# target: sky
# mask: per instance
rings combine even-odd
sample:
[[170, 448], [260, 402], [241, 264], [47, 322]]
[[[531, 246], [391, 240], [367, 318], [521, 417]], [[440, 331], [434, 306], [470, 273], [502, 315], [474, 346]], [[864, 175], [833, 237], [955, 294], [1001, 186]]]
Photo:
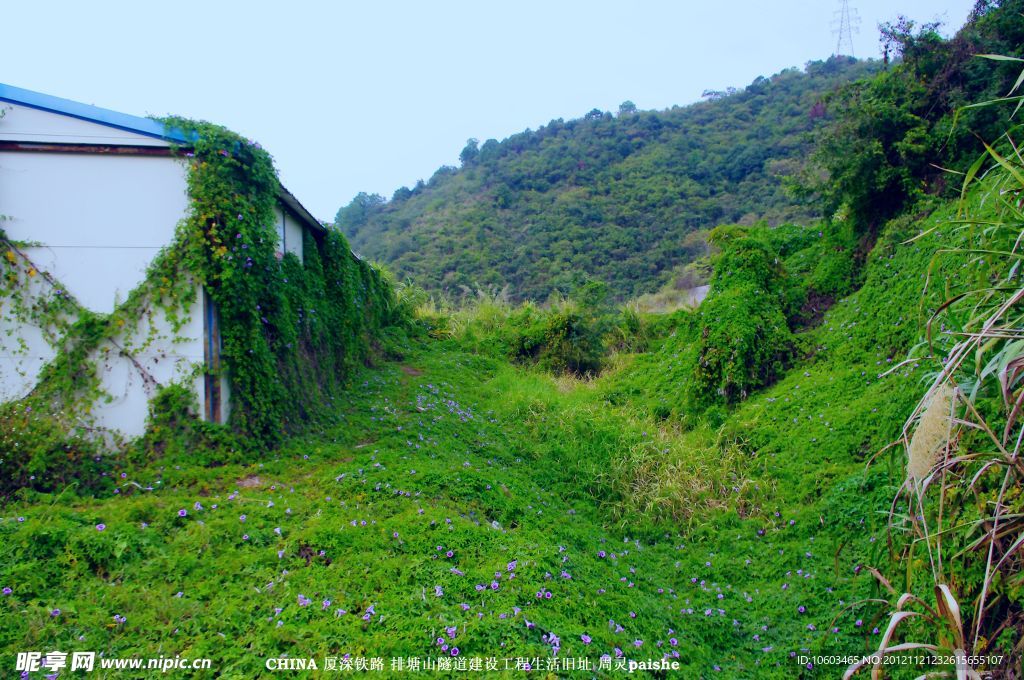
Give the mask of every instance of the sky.
[[[282, 181], [316, 217], [328, 221], [361, 190], [390, 197], [397, 188], [428, 179], [441, 165], [455, 165], [467, 139], [502, 139], [527, 128], [536, 129], [551, 120], [579, 118], [594, 108], [614, 112], [628, 99], [641, 109], [662, 109], [698, 101], [703, 90], [746, 86], [756, 78], [829, 57], [836, 49], [837, 0], [634, 0], [405, 1], [179, 0], [170, 3], [34, 1], [5, 4], [0, 82], [136, 115], [180, 115], [221, 124], [258, 141], [274, 155]], [[879, 58], [878, 24], [902, 14], [919, 23], [941, 20], [948, 36], [964, 23], [975, 0], [848, 0], [860, 28], [852, 37], [854, 57]]]

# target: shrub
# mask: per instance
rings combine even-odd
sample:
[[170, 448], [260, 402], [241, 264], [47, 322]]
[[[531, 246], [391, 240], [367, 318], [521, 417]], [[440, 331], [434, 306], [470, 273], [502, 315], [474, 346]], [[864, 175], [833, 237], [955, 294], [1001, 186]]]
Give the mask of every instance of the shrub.
[[250, 448], [246, 439], [233, 433], [225, 426], [201, 420], [197, 401], [193, 391], [185, 385], [174, 383], [161, 388], [150, 402], [146, 431], [131, 447], [132, 459], [142, 463], [159, 458], [166, 460], [182, 460], [194, 465], [213, 466], [241, 460]]
[[718, 401], [733, 403], [745, 399], [753, 390], [772, 383], [780, 372], [790, 352], [792, 337], [778, 301], [761, 288], [748, 284], [727, 289], [708, 301], [701, 311], [703, 325], [701, 329], [697, 362], [693, 372], [692, 395], [698, 403], [712, 403]]
[[65, 427], [53, 417], [18, 401], [0, 406], [0, 497], [8, 497], [20, 488], [30, 488], [39, 491], [55, 491], [70, 485], [76, 486], [82, 493], [95, 493], [110, 486], [109, 472], [113, 469], [113, 459], [100, 454], [99, 446], [77, 434], [68, 434]]
[[750, 230], [739, 227], [719, 227], [712, 232], [710, 241], [722, 250], [716, 260], [711, 292], [699, 311], [699, 335], [696, 361], [689, 390], [691, 399], [696, 405], [709, 405], [713, 403], [734, 403], [746, 398], [750, 392], [773, 382], [791, 351], [792, 339], [785, 310], [793, 308], [798, 299], [780, 262], [778, 252], [766, 242], [771, 230]]

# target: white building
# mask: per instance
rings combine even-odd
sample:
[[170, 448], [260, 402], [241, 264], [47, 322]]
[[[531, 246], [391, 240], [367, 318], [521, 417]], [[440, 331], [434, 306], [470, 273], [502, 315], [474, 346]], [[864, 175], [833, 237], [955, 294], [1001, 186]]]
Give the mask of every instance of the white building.
[[[186, 160], [172, 151], [172, 146], [188, 144], [182, 134], [154, 121], [0, 84], [0, 227], [8, 238], [0, 243], [0, 255], [24, 272], [17, 284], [22, 310], [55, 294], [69, 294], [82, 308], [108, 314], [145, 278], [146, 268], [160, 249], [171, 242], [177, 225], [189, 211]], [[148, 402], [159, 385], [191, 380], [204, 418], [223, 423], [229, 402], [227, 380], [213, 378], [206, 369], [218, 363], [219, 341], [215, 310], [197, 285], [195, 302], [185, 326], [173, 334], [165, 314], [153, 309], [120, 337], [102, 343], [89, 358], [97, 367], [104, 396], [89, 407], [89, 427], [131, 438], [144, 432]], [[58, 335], [19, 312], [0, 286], [0, 403], [25, 397], [35, 388], [41, 369], [57, 355]], [[303, 229], [320, 236], [325, 228], [283, 187], [278, 195], [278, 248], [302, 257]]]

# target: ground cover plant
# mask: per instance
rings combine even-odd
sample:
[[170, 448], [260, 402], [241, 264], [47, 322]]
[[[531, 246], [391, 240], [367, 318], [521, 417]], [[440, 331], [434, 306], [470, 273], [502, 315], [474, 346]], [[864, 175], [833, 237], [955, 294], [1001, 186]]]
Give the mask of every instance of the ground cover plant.
[[[477, 343], [420, 335], [404, 344], [401, 357], [359, 371], [332, 428], [294, 441], [257, 462], [208, 467], [182, 456], [118, 471], [112, 491], [90, 499], [66, 489], [47, 494], [26, 491], [3, 511], [0, 569], [5, 615], [0, 644], [6, 650], [93, 646], [110, 656], [174, 654], [212, 657], [221, 677], [254, 677], [267, 656], [409, 656], [520, 657], [542, 670], [553, 654], [646, 659], [678, 656], [687, 676], [828, 677], [838, 669], [800, 666], [798, 657], [822, 652], [865, 653], [876, 648], [888, 614], [872, 572], [887, 562], [885, 509], [903, 481], [903, 462], [894, 453], [867, 468], [864, 461], [898, 436], [902, 421], [912, 411], [925, 369], [912, 363], [893, 369], [918, 335], [918, 319], [900, 317], [893, 301], [909, 293], [916, 301], [931, 258], [934, 234], [901, 246], [919, 228], [900, 222], [869, 260], [865, 287], [837, 305], [807, 340], [815, 356], [733, 409], [723, 425], [706, 419], [685, 428], [638, 402], [617, 404], [627, 388], [655, 402], [661, 385], [637, 366], [672, 347], [668, 340], [654, 353], [625, 357], [600, 379], [557, 378], [539, 366], [517, 364]], [[954, 215], [942, 211], [928, 223], [942, 228]]]

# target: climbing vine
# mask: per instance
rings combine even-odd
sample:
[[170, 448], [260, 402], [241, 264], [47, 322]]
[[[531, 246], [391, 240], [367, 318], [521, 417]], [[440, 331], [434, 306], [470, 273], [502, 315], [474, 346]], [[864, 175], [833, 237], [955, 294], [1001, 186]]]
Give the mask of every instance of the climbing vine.
[[231, 385], [231, 428], [271, 445], [303, 423], [324, 414], [349, 368], [365, 354], [371, 332], [392, 320], [393, 293], [378, 272], [353, 256], [342, 234], [331, 229], [318, 238], [304, 229], [304, 264], [291, 252], [277, 259], [274, 211], [280, 186], [269, 154], [258, 145], [218, 126], [170, 118], [163, 122], [193, 139], [187, 188], [192, 201], [191, 214], [180, 229], [180, 269], [194, 273], [219, 310], [223, 359]]
[[[194, 398], [178, 384], [159, 385], [133, 355], [157, 342], [176, 342], [198, 305], [197, 290], [204, 289], [218, 311], [221, 340], [221, 374], [230, 384], [230, 414], [226, 430], [252, 446], [273, 446], [285, 436], [329, 415], [352, 366], [366, 357], [376, 331], [398, 319], [394, 293], [380, 272], [354, 256], [340, 231], [303, 232], [303, 262], [293, 253], [278, 255], [275, 213], [280, 187], [271, 156], [257, 144], [216, 125], [170, 117], [161, 121], [170, 129], [181, 131], [190, 142], [173, 150], [188, 165], [187, 184], [190, 201], [188, 215], [179, 223], [173, 241], [154, 258], [144, 280], [110, 315], [97, 314], [80, 306], [60, 283], [36, 267], [27, 253], [0, 231], [0, 301], [20, 323], [31, 323], [40, 329], [57, 355], [43, 369], [29, 397], [0, 407], [0, 469], [7, 473], [0, 494], [22, 485], [52, 489], [56, 479], [30, 473], [41, 466], [33, 460], [39, 442], [46, 439], [49, 460], [58, 430], [84, 450], [95, 438], [86, 424], [92, 404], [104, 398], [97, 361], [112, 351], [132, 362], [151, 392], [149, 432], [134, 446], [162, 452], [169, 438], [199, 432], [209, 436], [212, 428], [192, 426], [197, 420]], [[29, 422], [48, 421], [48, 437], [40, 439]], [[183, 413], [167, 414], [154, 407], [174, 407]], [[170, 335], [155, 320], [166, 319]]]

